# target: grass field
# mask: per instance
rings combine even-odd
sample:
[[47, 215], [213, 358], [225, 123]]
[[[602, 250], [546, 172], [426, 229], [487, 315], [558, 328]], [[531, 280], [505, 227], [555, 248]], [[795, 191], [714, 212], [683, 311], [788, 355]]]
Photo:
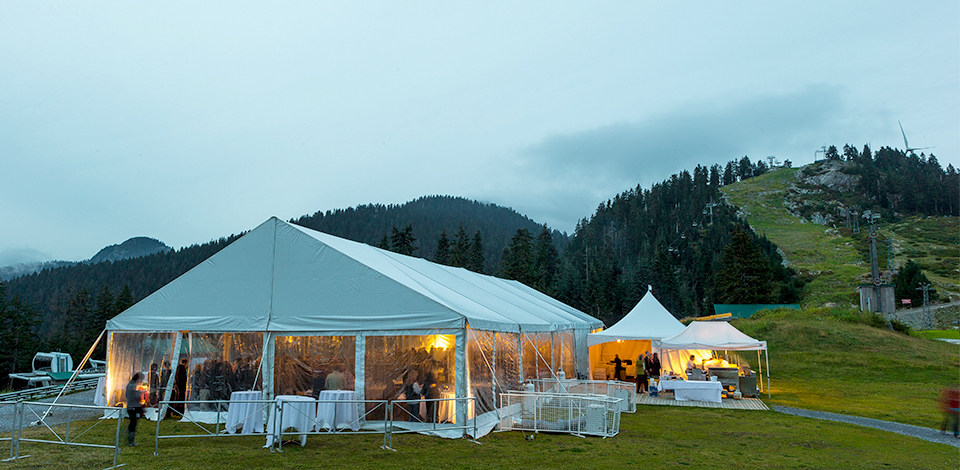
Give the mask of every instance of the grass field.
[[[801, 273], [809, 276], [813, 280], [805, 287], [803, 306], [808, 307], [820, 307], [828, 304], [844, 307], [860, 303], [855, 287], [860, 283], [869, 282], [869, 252], [866, 225], [857, 236], [843, 226], [832, 227], [814, 224], [793, 215], [784, 204], [788, 189], [797, 182], [796, 169], [780, 169], [721, 188], [730, 203], [740, 208], [743, 216], [758, 234], [765, 235], [782, 250], [786, 261]], [[912, 216], [893, 222], [882, 221], [879, 225], [879, 248], [881, 268], [886, 268], [887, 238], [892, 237], [894, 241], [893, 259], [896, 266], [902, 266], [910, 259], [918, 262], [931, 282], [944, 298], [960, 296], [960, 284], [956, 283], [960, 275], [960, 218]]]
[[[129, 468], [168, 469], [197, 468], [366, 468], [389, 469], [431, 468], [641, 468], [718, 468], [728, 466], [766, 468], [956, 468], [960, 455], [956, 448], [871, 429], [786, 415], [770, 411], [739, 411], [653, 406], [639, 408], [637, 414], [623, 414], [620, 435], [606, 439], [542, 433], [528, 442], [520, 432], [494, 433], [482, 438], [478, 444], [465, 440], [448, 440], [417, 435], [403, 435], [394, 437], [395, 452], [381, 449], [382, 436], [309, 436], [305, 447], [286, 445], [282, 454], [263, 449], [264, 437], [226, 437], [161, 441], [160, 454], [153, 456], [152, 425], [140, 431], [140, 447], [123, 448], [119, 461]], [[2, 465], [11, 469], [42, 468], [56, 469], [103, 468], [112, 464], [113, 452], [105, 449], [69, 449], [42, 444], [23, 443], [21, 450], [32, 457]], [[94, 428], [103, 434], [91, 438], [107, 439], [112, 432], [112, 426]], [[26, 434], [39, 433], [35, 428]]]
[[[760, 468], [959, 468], [960, 449], [874, 429], [787, 415], [771, 411], [739, 411], [681, 407], [639, 406], [636, 414], [622, 414], [620, 435], [606, 439], [540, 433], [530, 442], [519, 432], [493, 433], [480, 439], [481, 444], [416, 435], [396, 435], [392, 441], [396, 452], [381, 449], [383, 436], [309, 436], [306, 447], [284, 446], [284, 453], [273, 453], [263, 448], [265, 437], [228, 437], [161, 440], [159, 457], [153, 455], [154, 422], [142, 422], [136, 449], [124, 447], [119, 461], [131, 468], [165, 469], [184, 468], [301, 468], [305, 467], [403, 469], [427, 467], [482, 468], [583, 468], [664, 467], [716, 468], [730, 465]], [[772, 374], [772, 398], [761, 397], [769, 404], [854, 415], [935, 428], [942, 422], [936, 403], [940, 388], [960, 383], [960, 347], [914, 335], [906, 335], [864, 324], [861, 317], [826, 309], [765, 312], [755, 319], [737, 320], [735, 326], [750, 335], [768, 341]], [[20, 452], [33, 456], [0, 468], [102, 468], [110, 465], [113, 456], [108, 450], [23, 443]], [[106, 421], [84, 435], [84, 442], [110, 442], [116, 422]], [[192, 425], [167, 421], [161, 423], [163, 434], [187, 431]], [[43, 428], [27, 429], [25, 437], [44, 434]], [[756, 367], [756, 356], [745, 353], [742, 357]], [[72, 436], [85, 429], [80, 423], [74, 423]], [[0, 454], [6, 456], [10, 448], [3, 442]]]

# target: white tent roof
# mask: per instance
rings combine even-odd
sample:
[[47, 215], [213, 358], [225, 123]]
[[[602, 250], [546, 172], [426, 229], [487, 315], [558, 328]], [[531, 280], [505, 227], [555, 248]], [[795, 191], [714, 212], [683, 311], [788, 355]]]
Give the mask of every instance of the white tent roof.
[[633, 309], [619, 321], [609, 328], [599, 332], [589, 334], [587, 340], [589, 346], [602, 343], [620, 340], [657, 340], [677, 334], [684, 329], [684, 325], [678, 320], [658, 302], [652, 293], [652, 288], [648, 287], [648, 291]]
[[291, 332], [344, 332], [349, 331], [450, 329], [461, 328], [468, 324], [473, 328], [503, 331], [543, 331], [559, 329], [592, 329], [603, 325], [600, 321], [517, 282], [505, 280], [394, 253], [290, 224], [273, 217], [186, 273], [107, 322], [107, 329], [113, 331], [181, 331], [235, 332], [264, 331]]
[[759, 341], [744, 334], [726, 322], [716, 322], [694, 321], [681, 332], [671, 337], [663, 339], [660, 344], [661, 349], [696, 349], [719, 350], [767, 350], [766, 341]]

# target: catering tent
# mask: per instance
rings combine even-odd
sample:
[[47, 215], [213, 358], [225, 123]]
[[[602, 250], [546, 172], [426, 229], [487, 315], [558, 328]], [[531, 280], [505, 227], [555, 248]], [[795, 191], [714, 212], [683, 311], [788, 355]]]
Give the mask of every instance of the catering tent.
[[[687, 357], [692, 354], [701, 358], [707, 358], [711, 356], [710, 351], [743, 351], [754, 350], [758, 351], [758, 365], [760, 369], [762, 386], [762, 367], [760, 363], [760, 351], [767, 352], [767, 345], [766, 341], [757, 340], [743, 333], [725, 321], [694, 321], [678, 334], [664, 339], [659, 343], [662, 351], [661, 360], [665, 371], [669, 371], [682, 375], [685, 370]], [[767, 356], [767, 386], [769, 395], [769, 360]]]
[[[635, 363], [626, 368], [629, 375], [636, 369], [636, 360], [640, 354], [651, 352], [657, 348], [657, 342], [663, 338], [675, 335], [684, 329], [684, 325], [659, 303], [652, 292], [652, 287], [648, 286], [648, 291], [632, 310], [614, 325], [607, 329], [589, 334], [586, 341], [590, 348], [591, 368], [595, 379], [602, 378], [598, 375], [612, 376], [613, 371], [611, 363], [617, 355], [622, 360], [631, 360]], [[603, 368], [603, 374], [599, 373]]]
[[[147, 371], [152, 363], [188, 361], [187, 399], [227, 399], [231, 391], [263, 388], [265, 398], [292, 393], [315, 393], [326, 384], [322, 377], [337, 369], [360, 398], [370, 400], [397, 399], [405, 382], [412, 381], [413, 373], [435, 382], [443, 397], [476, 398], [476, 410], [460, 405], [451, 421], [461, 422], [497, 411], [500, 390], [519, 389], [523, 379], [544, 377], [562, 369], [568, 377], [585, 376], [588, 371], [586, 336], [602, 322], [522, 284], [394, 253], [290, 224], [273, 217], [211, 257], [107, 322], [108, 344], [107, 398], [110, 405], [121, 403], [123, 385], [135, 371]], [[175, 373], [161, 387], [170, 398]]]

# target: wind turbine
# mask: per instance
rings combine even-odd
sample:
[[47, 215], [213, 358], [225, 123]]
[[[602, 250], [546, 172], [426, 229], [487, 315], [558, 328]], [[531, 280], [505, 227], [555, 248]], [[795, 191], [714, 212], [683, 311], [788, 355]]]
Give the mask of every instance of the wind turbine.
[[915, 150], [922, 150], [934, 148], [932, 147], [910, 148], [904, 131], [902, 125], [898, 119], [898, 123], [900, 126], [904, 141], [905, 145], [905, 154], [913, 153], [915, 156]]

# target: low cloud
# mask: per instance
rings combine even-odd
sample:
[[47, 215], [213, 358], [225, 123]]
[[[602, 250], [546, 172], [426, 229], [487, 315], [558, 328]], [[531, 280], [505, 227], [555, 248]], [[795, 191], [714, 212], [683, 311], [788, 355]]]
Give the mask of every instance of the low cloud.
[[46, 261], [51, 259], [50, 255], [32, 248], [7, 248], [0, 251], [0, 266], [6, 266], [24, 263], [25, 264]]
[[788, 94], [760, 96], [736, 103], [689, 105], [683, 109], [633, 122], [621, 122], [569, 134], [550, 136], [523, 152], [524, 163], [546, 169], [555, 177], [592, 178], [598, 183], [631, 180], [647, 184], [661, 180], [682, 169], [691, 169], [699, 164], [721, 163], [747, 155], [756, 160], [775, 154], [779, 159], [794, 158], [799, 151], [804, 156], [820, 145], [841, 110], [841, 93], [836, 87], [816, 86]]
[[843, 117], [842, 89], [825, 86], [812, 86], [792, 93], [756, 96], [739, 102], [692, 104], [678, 110], [632, 122], [618, 122], [588, 130], [546, 137], [540, 142], [520, 152], [515, 169], [516, 175], [527, 175], [529, 179], [512, 189], [517, 198], [526, 202], [519, 204], [533, 218], [550, 223], [563, 230], [572, 230], [578, 220], [590, 216], [599, 203], [638, 184], [646, 188], [684, 169], [692, 171], [696, 165], [722, 164], [748, 155], [754, 162], [773, 154], [780, 161], [787, 159], [799, 162], [812, 158], [812, 152], [836, 133], [834, 128]]

